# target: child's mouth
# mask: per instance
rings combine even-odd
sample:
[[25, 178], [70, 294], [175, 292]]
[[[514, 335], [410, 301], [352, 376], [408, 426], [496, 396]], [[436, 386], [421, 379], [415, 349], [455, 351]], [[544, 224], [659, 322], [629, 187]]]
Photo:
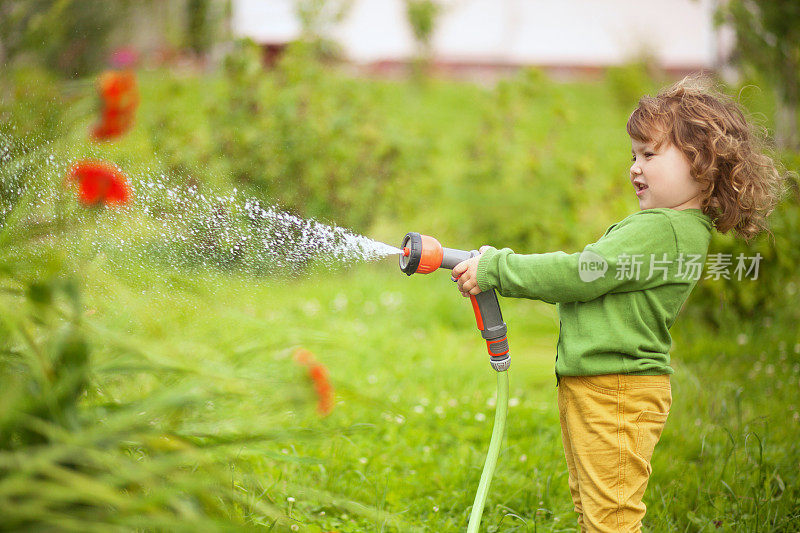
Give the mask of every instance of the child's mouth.
[[646, 185], [637, 185], [636, 195], [639, 196], [646, 190], [648, 189], [648, 186]]

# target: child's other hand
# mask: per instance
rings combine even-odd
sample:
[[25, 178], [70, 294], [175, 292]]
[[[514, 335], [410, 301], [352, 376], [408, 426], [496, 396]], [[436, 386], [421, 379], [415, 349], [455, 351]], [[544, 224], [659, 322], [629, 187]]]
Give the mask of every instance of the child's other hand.
[[477, 282], [477, 269], [478, 263], [484, 251], [490, 247], [484, 245], [479, 250], [480, 254], [456, 265], [452, 270], [451, 277], [452, 281], [457, 281], [458, 289], [464, 297], [474, 296], [482, 293]]

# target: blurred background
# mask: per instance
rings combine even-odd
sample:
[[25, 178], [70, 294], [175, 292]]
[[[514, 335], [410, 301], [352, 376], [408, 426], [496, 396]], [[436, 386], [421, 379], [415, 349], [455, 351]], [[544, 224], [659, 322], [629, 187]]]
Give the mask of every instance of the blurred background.
[[[401, 278], [392, 259], [288, 277], [269, 269], [250, 269], [240, 244], [213, 226], [199, 229], [200, 255], [176, 268], [173, 259], [185, 251], [157, 228], [192, 209], [170, 203], [170, 189], [213, 195], [237, 194], [396, 246], [408, 230], [431, 234], [449, 247], [510, 246], [519, 252], [578, 251], [639, 206], [628, 179], [630, 143], [624, 127], [639, 98], [690, 74], [704, 72], [741, 105], [786, 175], [788, 193], [771, 217], [771, 231], [748, 243], [715, 233], [709, 253], [762, 255], [758, 279], [701, 279], [673, 329], [674, 413], [656, 452], [646, 524], [654, 530], [795, 531], [800, 527], [800, 342], [798, 305], [800, 122], [800, 4], [794, 1], [458, 0], [0, 0], [0, 373], [0, 529], [52, 528], [70, 530], [271, 528], [282, 531], [455, 531], [464, 529], [490, 431], [494, 387], [469, 311], [445, 280]], [[502, 300], [514, 354], [511, 424], [484, 520], [490, 531], [567, 531], [574, 522], [560, 445], [551, 374], [559, 321], [551, 305]], [[129, 178], [133, 202], [123, 210], [82, 207], [64, 181], [73, 162], [87, 158], [113, 163]], [[103, 108], [108, 73], [135, 75], [135, 112], [123, 133], [104, 140], [91, 136]], [[336, 400], [320, 415], [317, 395], [332, 388]], [[314, 353], [317, 363], [295, 357], [299, 348]], [[236, 209], [216, 207], [215, 216], [234, 217]]]

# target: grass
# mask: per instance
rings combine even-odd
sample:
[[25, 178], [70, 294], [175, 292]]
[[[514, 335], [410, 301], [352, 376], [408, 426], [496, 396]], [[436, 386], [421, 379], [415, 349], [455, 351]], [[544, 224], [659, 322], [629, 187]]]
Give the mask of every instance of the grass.
[[[392, 259], [284, 279], [247, 276], [235, 271], [174, 270], [127, 249], [79, 258], [67, 239], [53, 238], [20, 250], [13, 240], [4, 242], [2, 262], [35, 279], [63, 276], [79, 280], [81, 296], [77, 326], [90, 345], [89, 385], [66, 421], [23, 420], [20, 426], [45, 437], [47, 444], [18, 444], [0, 452], [0, 506], [15, 512], [11, 525], [80, 530], [137, 529], [190, 530], [271, 529], [275, 531], [459, 531], [465, 528], [491, 433], [496, 382], [470, 308], [443, 273], [405, 277]], [[715, 333], [680, 318], [673, 331], [673, 408], [652, 462], [654, 471], [646, 496], [648, 531], [797, 531], [800, 527], [800, 342], [793, 308], [748, 323], [732, 322]], [[557, 416], [553, 367], [559, 320], [553, 307], [540, 302], [501, 299], [512, 351], [510, 406], [506, 435], [482, 523], [487, 531], [576, 531]], [[442, 180], [418, 183], [431, 198], [431, 209], [380, 219], [370, 234], [395, 245], [408, 229], [441, 235], [445, 246], [475, 245], [457, 230], [461, 207], [475, 202], [455, 190], [470, 165], [458, 156], [481, 123], [477, 113], [486, 94], [482, 88], [443, 83], [423, 89], [374, 82], [378, 104], [410, 111], [394, 115], [387, 127], [435, 139], [431, 167]], [[574, 147], [602, 136], [609, 147], [625, 143], [624, 124], [609, 131], [619, 111], [603, 104], [612, 98], [601, 84], [551, 86], [544, 123], [559, 120], [553, 162], [543, 161], [542, 174], [555, 175], [573, 159], [606, 169], [589, 178], [581, 197], [603, 199], [571, 212], [571, 223], [594, 236], [615, 220], [610, 213], [633, 208], [632, 199], [605, 202], [618, 192], [610, 177], [625, 169], [608, 148], [581, 155]], [[21, 361], [23, 354], [56, 350], [58, 334], [71, 323], [63, 315], [49, 320], [23, 299], [25, 284], [3, 280], [2, 317], [6, 326], [17, 317], [33, 316], [30, 338], [10, 338], [4, 346], [4, 365]], [[302, 346], [327, 367], [337, 396], [331, 416], [319, 418], [312, 385], [291, 354]], [[124, 163], [134, 177], [157, 168], [141, 129], [118, 146], [91, 148], [90, 153]], [[44, 148], [67, 161], [83, 153], [84, 122], [79, 121], [69, 137]], [[136, 216], [98, 218], [100, 230], [119, 235], [142, 232]], [[13, 386], [0, 395], [3, 415], [12, 411]], [[593, 110], [601, 117], [590, 127], [575, 118]], [[58, 181], [63, 169], [42, 164], [40, 171]], [[61, 257], [61, 265], [46, 266], [53, 257]], [[599, 185], [599, 196], [587, 196]]]
[[[406, 278], [392, 261], [280, 284], [248, 279], [198, 276], [187, 283], [192, 292], [152, 288], [152, 273], [144, 277], [150, 287], [112, 294], [103, 277], [101, 304], [91, 318], [111, 330], [125, 329], [132, 338], [148, 338], [174, 366], [193, 365], [208, 375], [230, 366], [247, 375], [263, 375], [274, 387], [266, 400], [269, 407], [287, 415], [286, 423], [307, 428], [310, 437], [275, 442], [271, 452], [316, 463], [257, 461], [248, 465], [264, 474], [264, 490], [271, 480], [289, 480], [268, 493], [277, 503], [294, 496], [293, 517], [329, 528], [357, 530], [386, 530], [391, 525], [365, 516], [359, 518], [291, 486], [308, 486], [395, 513], [403, 523], [438, 531], [461, 528], [476, 488], [491, 429], [495, 380], [468, 305], [443, 275]], [[509, 304], [506, 310], [516, 354], [511, 391], [514, 402], [509, 423], [509, 443], [503, 452], [494, 487], [508, 511], [523, 513], [532, 504], [566, 521], [570, 510], [557, 504], [557, 480], [566, 481], [558, 470], [560, 455], [557, 420], [550, 401], [555, 391], [550, 350], [539, 332], [556, 334], [557, 320], [551, 309]], [[312, 351], [328, 368], [339, 398], [332, 416], [318, 421], [311, 388], [289, 355], [299, 345]], [[265, 408], [246, 400], [223, 416], [247, 427], [252, 412]], [[503, 511], [494, 511], [485, 521], [501, 521]], [[527, 328], [513, 327], [512, 316]]]
[[[464, 528], [490, 437], [495, 383], [468, 305], [443, 274], [406, 277], [390, 260], [283, 282], [212, 274], [154, 276], [152, 270], [127, 272], [125, 284], [114, 281], [120, 274], [99, 269], [86, 289], [92, 327], [147, 340], [147, 352], [163, 365], [187, 368], [215, 384], [231, 375], [252, 377], [254, 390], [240, 390], [237, 402], [203, 411], [204, 427], [250, 428], [264, 409], [275, 413], [282, 429], [293, 433], [250, 452], [232, 468], [248, 471], [257, 481], [248, 490], [288, 513], [304, 531], [382, 531], [456, 531]], [[800, 522], [797, 480], [800, 368], [800, 344], [790, 344], [792, 325], [774, 324], [768, 328], [754, 327], [735, 342], [721, 342], [727, 335], [676, 347], [673, 411], [653, 460], [654, 473], [646, 496], [650, 531], [792, 531]], [[553, 307], [537, 302], [502, 299], [513, 355], [508, 429], [483, 522], [489, 531], [573, 531], [574, 517], [568, 491], [556, 407], [552, 364], [558, 324]], [[295, 347], [309, 348], [328, 368], [338, 397], [333, 414], [319, 420], [311, 387], [290, 356]], [[139, 394], [141, 384], [133, 380], [110, 388], [121, 397]], [[779, 350], [761, 350], [757, 366], [750, 365], [752, 347], [773, 345]]]

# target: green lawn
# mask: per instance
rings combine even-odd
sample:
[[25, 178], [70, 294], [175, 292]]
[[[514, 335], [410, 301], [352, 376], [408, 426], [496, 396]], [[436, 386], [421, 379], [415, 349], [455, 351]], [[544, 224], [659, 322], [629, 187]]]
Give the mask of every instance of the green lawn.
[[[166, 266], [139, 244], [159, 239], [156, 225], [134, 208], [120, 215], [83, 214], [62, 234], [54, 230], [22, 243], [10, 227], [0, 231], [0, 327], [4, 386], [0, 398], [0, 512], [6, 510], [8, 528], [58, 528], [77, 531], [270, 529], [274, 531], [464, 531], [491, 435], [496, 381], [470, 307], [444, 273], [406, 277], [392, 258], [284, 279], [247, 275], [236, 269], [179, 270]], [[635, 207], [633, 195], [622, 197], [627, 160], [626, 112], [607, 83], [559, 84], [534, 80], [535, 99], [512, 99], [499, 122], [521, 111], [507, 147], [502, 132], [482, 130], [498, 95], [470, 85], [438, 81], [422, 87], [407, 83], [363, 82], [383, 129], [425, 147], [422, 174], [393, 185], [407, 195], [373, 199], [380, 214], [367, 234], [396, 246], [407, 230], [440, 236], [445, 247], [477, 247], [471, 231], [499, 227], [543, 252], [554, 242], [588, 242]], [[648, 531], [800, 531], [800, 342], [794, 309], [786, 308], [767, 318], [728, 322], [716, 332], [682, 316], [673, 329], [673, 409], [653, 459], [654, 470], [646, 496]], [[575, 531], [555, 399], [554, 361], [559, 321], [553, 305], [501, 298], [512, 354], [507, 432], [482, 521], [488, 531]], [[2, 162], [2, 177], [26, 172], [37, 186], [58, 188], [70, 160], [88, 155], [116, 161], [138, 184], [147, 179], [228, 189], [235, 184], [209, 152], [208, 102], [216, 95], [216, 80], [143, 73], [140, 126], [116, 145], [89, 145], [86, 140], [89, 86], [73, 85], [72, 120], [52, 143]], [[320, 418], [308, 371], [292, 359], [295, 349], [308, 348], [328, 369], [337, 400], [331, 416]], [[91, 352], [84, 385], [75, 399], [57, 396], [73, 365], [59, 359], [75, 330], [87, 341]], [[471, 175], [485, 160], [469, 155], [485, 134], [496, 136], [485, 144], [510, 153], [495, 182], [491, 165]], [[179, 126], [166, 147], [157, 138], [161, 110]], [[159, 178], [171, 149], [188, 174]], [[98, 254], [89, 253], [90, 243], [109, 234], [115, 244]]]
[[[376, 263], [299, 279], [276, 281], [210, 274], [154, 276], [152, 271], [124, 273], [125, 284], [101, 272], [87, 290], [91, 325], [129, 337], [162, 365], [190, 369], [205, 386], [216, 387], [229, 380], [237, 401], [173, 422], [190, 432], [196, 423], [205, 430], [221, 425], [229, 431], [278, 431], [274, 440], [240, 446], [248, 459], [236, 462], [235, 471], [247, 473], [250, 485], [241, 487], [287, 512], [304, 531], [383, 531], [455, 531], [464, 529], [491, 434], [496, 383], [468, 303], [456, 291], [445, 272], [407, 278], [389, 258]], [[720, 520], [722, 531], [790, 531], [798, 527], [798, 495], [800, 344], [788, 344], [790, 325], [774, 324], [768, 328], [756, 326], [699, 341], [677, 340], [674, 351], [673, 411], [653, 460], [654, 472], [645, 501], [648, 505], [647, 524], [651, 531], [717, 530], [712, 521]], [[483, 521], [490, 531], [574, 531], [575, 519], [569, 496], [555, 400], [554, 355], [558, 324], [554, 307], [540, 302], [501, 298], [513, 356], [507, 433]], [[297, 346], [309, 349], [328, 367], [337, 398], [333, 414], [322, 420], [316, 415], [312, 386], [290, 355]], [[96, 378], [106, 394], [124, 397], [142, 392], [136, 381], [109, 385], [101, 372]], [[255, 427], [263, 416], [276, 426]], [[97, 357], [109, 364], [114, 355]]]

